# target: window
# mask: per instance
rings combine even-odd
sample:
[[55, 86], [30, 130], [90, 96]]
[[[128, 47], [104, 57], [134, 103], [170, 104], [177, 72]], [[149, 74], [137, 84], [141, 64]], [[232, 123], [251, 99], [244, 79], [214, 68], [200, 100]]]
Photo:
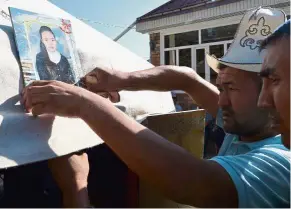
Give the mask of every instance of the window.
[[192, 67], [191, 54], [191, 50], [190, 48], [188, 49], [183, 49], [179, 50], [179, 65], [182, 66]]
[[165, 48], [177, 47], [182, 46], [194, 45], [199, 44], [199, 35], [198, 31], [193, 31], [189, 32], [175, 34], [167, 35], [165, 37]]
[[170, 48], [175, 47], [175, 34], [171, 34], [173, 35], [169, 35], [165, 36], [165, 48]]
[[[223, 57], [224, 53], [224, 45], [222, 44], [220, 45], [211, 45], [209, 48], [210, 55], [215, 55], [215, 57], [219, 58]], [[216, 79], [217, 75], [215, 71], [211, 68], [210, 69], [210, 82], [215, 85], [216, 83]]]
[[215, 57], [219, 58], [223, 57], [224, 53], [224, 45], [222, 44], [218, 45], [211, 45], [209, 49], [210, 55], [215, 55]]
[[196, 70], [197, 74], [198, 74], [203, 78], [205, 78], [205, 49], [203, 48], [201, 49], [197, 49], [196, 52]]
[[232, 40], [233, 39], [237, 29], [238, 25], [239, 24], [233, 24], [235, 25], [230, 25], [218, 27], [206, 29], [201, 30], [201, 37], [202, 43], [206, 43], [217, 42], [221, 41]]
[[228, 50], [231, 45], [231, 43], [229, 43], [227, 44], [227, 48]]
[[165, 65], [176, 65], [176, 50], [171, 50], [173, 51], [165, 51]]

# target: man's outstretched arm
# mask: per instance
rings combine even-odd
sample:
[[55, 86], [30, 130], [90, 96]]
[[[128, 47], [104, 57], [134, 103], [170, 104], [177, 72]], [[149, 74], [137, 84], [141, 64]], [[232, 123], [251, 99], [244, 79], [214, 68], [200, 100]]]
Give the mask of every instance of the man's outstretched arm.
[[215, 117], [218, 110], [218, 98], [219, 92], [216, 87], [199, 76], [193, 69], [187, 67], [173, 66], [158, 66], [150, 69], [132, 72], [124, 72], [113, 70], [114, 69], [97, 68], [82, 79], [89, 90], [95, 93], [105, 91], [111, 92], [113, 91], [128, 90], [133, 91], [142, 90], [165, 91], [178, 90], [182, 90], [188, 93], [197, 104]]
[[79, 155], [76, 154], [68, 155], [52, 159], [48, 161], [49, 167], [54, 178], [62, 193], [63, 207], [68, 208], [83, 208], [90, 207], [90, 203], [87, 188], [87, 183], [89, 172], [89, 166], [88, 157], [86, 153]]
[[138, 176], [151, 184], [168, 197], [178, 202], [199, 207], [238, 207], [237, 192], [233, 182], [225, 169], [215, 162], [200, 159], [196, 158], [180, 147], [172, 143], [138, 123], [113, 106], [109, 101], [97, 95], [83, 89], [63, 83], [54, 81], [37, 81], [27, 88], [24, 94], [24, 103], [29, 111], [30, 109], [34, 115], [39, 115], [47, 113], [70, 117], [81, 117], [110, 147]]

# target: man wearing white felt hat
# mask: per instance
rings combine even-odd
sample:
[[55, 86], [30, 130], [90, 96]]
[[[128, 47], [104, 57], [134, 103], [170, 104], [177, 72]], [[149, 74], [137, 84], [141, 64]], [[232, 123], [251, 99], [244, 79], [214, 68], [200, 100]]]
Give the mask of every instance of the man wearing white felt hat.
[[[217, 84], [220, 91], [213, 85], [207, 82], [190, 68], [174, 66], [163, 66], [141, 71], [126, 73], [104, 69], [97, 69], [83, 79], [87, 87], [91, 92], [72, 86], [59, 82], [42, 81], [34, 83], [24, 91], [24, 99], [27, 109], [38, 115], [49, 113], [71, 117], [80, 117], [93, 129], [128, 166], [142, 178], [151, 183], [164, 194], [178, 202], [199, 207], [290, 207], [290, 152], [282, 145], [280, 136], [270, 126], [270, 111], [256, 107], [261, 87], [261, 79], [257, 74], [261, 66], [263, 55], [259, 53], [259, 46], [262, 40], [269, 35], [281, 24], [285, 21], [285, 15], [282, 11], [268, 8], [259, 8], [254, 10], [247, 11], [242, 20], [234, 41], [226, 55], [221, 60], [207, 56], [209, 64], [218, 74]], [[213, 116], [218, 115], [218, 121], [227, 133], [218, 156], [208, 160], [199, 159], [191, 155], [181, 148], [173, 144], [132, 120], [115, 108], [107, 101], [92, 92], [128, 90], [148, 90], [165, 91], [178, 89], [187, 92], [200, 106], [204, 108]]]
[[223, 64], [231, 67], [247, 71], [259, 73], [261, 69], [261, 65], [264, 57], [264, 53], [260, 53], [259, 49], [260, 45], [264, 39], [270, 35], [278, 26], [278, 22], [281, 22], [285, 18], [281, 11], [275, 10], [270, 11], [269, 9], [260, 7], [254, 11], [250, 11], [246, 13], [243, 19], [242, 19], [234, 40], [226, 53], [222, 58], [218, 59], [214, 57], [207, 54], [207, 62], [212, 69], [217, 72], [219, 71], [219, 65]]

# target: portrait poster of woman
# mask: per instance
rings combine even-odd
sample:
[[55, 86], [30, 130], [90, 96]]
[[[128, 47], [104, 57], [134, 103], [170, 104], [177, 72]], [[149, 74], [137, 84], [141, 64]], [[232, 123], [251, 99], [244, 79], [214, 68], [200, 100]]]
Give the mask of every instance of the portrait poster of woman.
[[29, 84], [31, 81], [38, 80], [57, 80], [72, 84], [76, 83], [82, 75], [81, 66], [78, 54], [76, 50], [74, 38], [70, 21], [59, 18], [50, 17], [45, 15], [35, 13], [10, 7], [9, 9], [14, 31], [16, 44], [19, 55], [25, 86]]

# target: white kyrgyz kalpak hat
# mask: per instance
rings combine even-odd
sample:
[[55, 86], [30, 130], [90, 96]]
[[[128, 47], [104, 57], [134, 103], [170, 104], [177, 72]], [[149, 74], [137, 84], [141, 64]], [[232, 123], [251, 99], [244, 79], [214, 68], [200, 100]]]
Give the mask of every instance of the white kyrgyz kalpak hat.
[[284, 12], [278, 9], [266, 8], [259, 7], [259, 8], [250, 10], [246, 12], [242, 19], [240, 23], [233, 42], [226, 53], [222, 58], [218, 59], [215, 57], [208, 54], [206, 55], [207, 63], [214, 71], [219, 72], [218, 66], [221, 64], [231, 67], [247, 71], [254, 72], [260, 72], [264, 54], [259, 52], [259, 48], [262, 41], [271, 34], [273, 33], [276, 28], [280, 25], [285, 22], [286, 16]]

